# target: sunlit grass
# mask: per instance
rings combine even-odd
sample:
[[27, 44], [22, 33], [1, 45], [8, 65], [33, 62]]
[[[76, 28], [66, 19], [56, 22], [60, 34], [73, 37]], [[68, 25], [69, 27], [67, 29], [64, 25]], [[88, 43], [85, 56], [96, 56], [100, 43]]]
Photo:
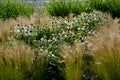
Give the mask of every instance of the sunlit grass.
[[118, 24], [118, 20], [113, 20], [111, 19], [108, 24], [109, 25], [106, 25], [102, 28], [99, 30], [99, 34], [97, 38], [93, 39], [92, 42], [89, 43], [95, 46], [91, 48], [93, 52], [94, 56], [96, 60], [96, 70], [98, 74], [102, 79], [103, 80], [116, 80], [120, 78], [120, 74], [119, 69], [120, 71], [120, 64], [119, 66], [120, 62], [120, 24]]
[[62, 46], [61, 50], [61, 54], [63, 58], [62, 62], [63, 62], [65, 66], [64, 65], [63, 71], [64, 69], [63, 75], [65, 79], [66, 80], [75, 80], [73, 79], [77, 80], [81, 80], [82, 72], [82, 49], [80, 44], [76, 44], [78, 45], [76, 47], [68, 45], [62, 45], [61, 48]]

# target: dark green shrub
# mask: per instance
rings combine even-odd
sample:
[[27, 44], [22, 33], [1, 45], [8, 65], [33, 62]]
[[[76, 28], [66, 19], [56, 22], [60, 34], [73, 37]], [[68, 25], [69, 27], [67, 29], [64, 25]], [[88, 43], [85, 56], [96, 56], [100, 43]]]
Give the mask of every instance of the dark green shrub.
[[92, 9], [87, 1], [83, 2], [75, 1], [73, 5], [72, 6], [71, 13], [78, 15], [82, 12], [84, 12], [89, 13], [93, 11], [93, 9]]
[[91, 5], [94, 9], [104, 11], [102, 12], [107, 12], [111, 13], [111, 14], [113, 18], [117, 17], [120, 18], [120, 0], [91, 0]]
[[6, 20], [4, 19], [14, 18], [18, 17], [20, 15], [24, 16], [28, 16], [33, 13], [34, 10], [32, 5], [27, 5], [25, 2], [21, 3], [17, 1], [9, 0], [5, 1], [7, 2], [1, 2], [2, 5], [0, 5], [0, 18]]
[[67, 16], [70, 12], [69, 6], [66, 5], [65, 0], [64, 1], [60, 0], [57, 1], [53, 0], [54, 1], [51, 1], [49, 5], [48, 4], [46, 8], [50, 15], [55, 16]]
[[90, 7], [88, 2], [80, 2], [77, 0], [73, 1], [71, 0], [65, 1], [67, 0], [61, 0], [55, 1], [57, 0], [52, 0], [46, 7], [46, 9], [50, 15], [54, 16], [58, 16], [56, 17], [60, 16], [64, 17], [69, 15], [71, 13], [78, 15], [79, 14], [82, 12], [91, 12], [92, 10], [92, 8]]

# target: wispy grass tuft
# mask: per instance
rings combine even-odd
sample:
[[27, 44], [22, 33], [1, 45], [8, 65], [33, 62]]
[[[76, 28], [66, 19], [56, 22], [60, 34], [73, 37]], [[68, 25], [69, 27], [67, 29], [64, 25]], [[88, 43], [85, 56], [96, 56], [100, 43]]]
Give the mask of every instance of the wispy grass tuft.
[[108, 24], [109, 25], [106, 25], [100, 29], [99, 33], [97, 38], [93, 39], [93, 41], [91, 41], [91, 45], [94, 47], [91, 48], [93, 52], [96, 59], [96, 71], [98, 74], [102, 79], [103, 80], [116, 80], [120, 78], [120, 64], [119, 66], [120, 62], [120, 24], [118, 24], [118, 20], [116, 19], [117, 20], [113, 20], [111, 19]]
[[[12, 44], [6, 43], [7, 44], [2, 44], [0, 47], [0, 80], [45, 80], [46, 73], [45, 68], [47, 64], [47, 58], [41, 55], [40, 54], [39, 52], [34, 55], [35, 51], [35, 50], [30, 47], [25, 45], [24, 43], [16, 42], [13, 41]], [[36, 54], [37, 54], [37, 58], [36, 55]]]
[[63, 70], [64, 70], [63, 73], [64, 71], [63, 75], [65, 79], [66, 80], [81, 80], [82, 72], [81, 68], [82, 64], [82, 49], [80, 45], [75, 46], [77, 47], [72, 47], [69, 45], [63, 45], [61, 49], [62, 51], [61, 56], [62, 54], [64, 64], [65, 66]]
[[28, 47], [27, 46], [16, 43], [13, 43], [12, 47], [10, 44], [4, 44], [3, 46], [3, 43], [0, 47], [0, 66], [1, 64], [0, 69], [0, 79], [3, 80], [24, 80], [24, 76], [29, 74], [30, 73], [26, 74], [24, 73], [30, 70], [30, 67], [33, 61], [33, 53], [32, 53], [33, 51]]
[[9, 36], [13, 35], [12, 34], [11, 31], [13, 28], [17, 23], [15, 20], [12, 19], [4, 21], [0, 20], [0, 43], [6, 43], [4, 42], [8, 41]]

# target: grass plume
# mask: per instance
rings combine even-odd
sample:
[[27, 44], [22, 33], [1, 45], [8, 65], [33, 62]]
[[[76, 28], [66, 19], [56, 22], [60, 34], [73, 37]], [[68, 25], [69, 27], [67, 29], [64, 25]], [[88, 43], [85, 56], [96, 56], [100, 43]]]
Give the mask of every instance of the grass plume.
[[75, 80], [73, 79], [77, 80], [81, 80], [82, 70], [81, 71], [82, 57], [82, 49], [80, 45], [75, 46], [77, 47], [72, 47], [69, 45], [63, 45], [62, 47], [62, 51], [61, 56], [62, 54], [64, 65], [65, 63], [64, 72], [65, 70], [64, 74], [65, 80]]
[[119, 24], [117, 19], [114, 20], [110, 19], [107, 25], [104, 25], [99, 31], [99, 33], [96, 39], [95, 37], [93, 40], [93, 37], [91, 42], [90, 40], [90, 45], [92, 46], [91, 48], [92, 52], [93, 50], [94, 56], [96, 59], [96, 70], [98, 74], [103, 80], [116, 80], [120, 78], [120, 74], [119, 69], [120, 71], [120, 64], [119, 66], [120, 62], [120, 24]]

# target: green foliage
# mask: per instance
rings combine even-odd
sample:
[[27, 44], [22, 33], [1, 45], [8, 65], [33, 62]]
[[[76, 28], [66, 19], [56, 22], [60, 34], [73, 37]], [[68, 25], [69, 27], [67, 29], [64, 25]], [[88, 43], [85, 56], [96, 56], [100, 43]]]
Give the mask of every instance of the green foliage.
[[1, 2], [2, 5], [0, 5], [0, 19], [4, 19], [5, 21], [5, 19], [14, 18], [18, 17], [19, 15], [26, 16], [30, 16], [30, 14], [32, 14], [34, 10], [32, 5], [27, 5], [25, 2], [21, 3], [18, 1], [8, 0], [5, 2]]
[[37, 54], [33, 63], [31, 67], [31, 69], [29, 73], [30, 74], [27, 78], [27, 80], [29, 79], [30, 80], [46, 80], [47, 79], [46, 75], [47, 75], [48, 61], [47, 56], [44, 56], [40, 55], [39, 57], [39, 54]]
[[65, 0], [64, 1], [60, 0], [57, 1], [53, 0], [54, 1], [49, 3], [51, 4], [46, 7], [47, 11], [51, 14], [49, 15], [56, 16], [67, 16], [70, 12], [69, 6], [66, 5]]
[[83, 73], [82, 80], [88, 80], [93, 79], [94, 80], [96, 78], [95, 75], [93, 68], [94, 70], [94, 60], [95, 62], [93, 55], [89, 54], [91, 53], [86, 53], [82, 55], [84, 56], [82, 57], [83, 61], [82, 67]]
[[103, 49], [99, 49], [97, 52], [98, 55], [99, 53], [99, 57], [95, 55], [97, 63], [96, 64], [97, 69], [96, 67], [97, 71], [96, 69], [97, 72], [99, 76], [100, 74], [100, 77], [104, 80], [115, 80], [119, 78], [120, 78], [120, 74], [119, 69], [120, 71], [120, 64], [119, 66], [120, 62], [120, 52], [119, 45], [120, 47], [119, 42], [117, 45], [115, 42], [114, 47], [112, 46], [109, 47], [108, 45], [102, 45], [105, 47]]
[[74, 1], [70, 0], [66, 1], [67, 0], [52, 0], [46, 7], [46, 9], [50, 15], [54, 16], [58, 16], [56, 17], [60, 16], [64, 17], [69, 15], [71, 13], [75, 14], [76, 15], [77, 15], [83, 12], [88, 12], [88, 13], [94, 10], [90, 7], [88, 2], [79, 2], [78, 0]]
[[112, 17], [115, 18], [117, 17], [120, 18], [120, 0], [91, 0], [91, 5], [94, 9], [104, 11], [102, 12], [107, 12], [111, 13]]
[[0, 67], [1, 72], [0, 73], [0, 79], [3, 80], [23, 80], [23, 76], [21, 72], [20, 73], [19, 69], [16, 69], [12, 67], [12, 61], [10, 61], [10, 64], [8, 64], [2, 63]]

